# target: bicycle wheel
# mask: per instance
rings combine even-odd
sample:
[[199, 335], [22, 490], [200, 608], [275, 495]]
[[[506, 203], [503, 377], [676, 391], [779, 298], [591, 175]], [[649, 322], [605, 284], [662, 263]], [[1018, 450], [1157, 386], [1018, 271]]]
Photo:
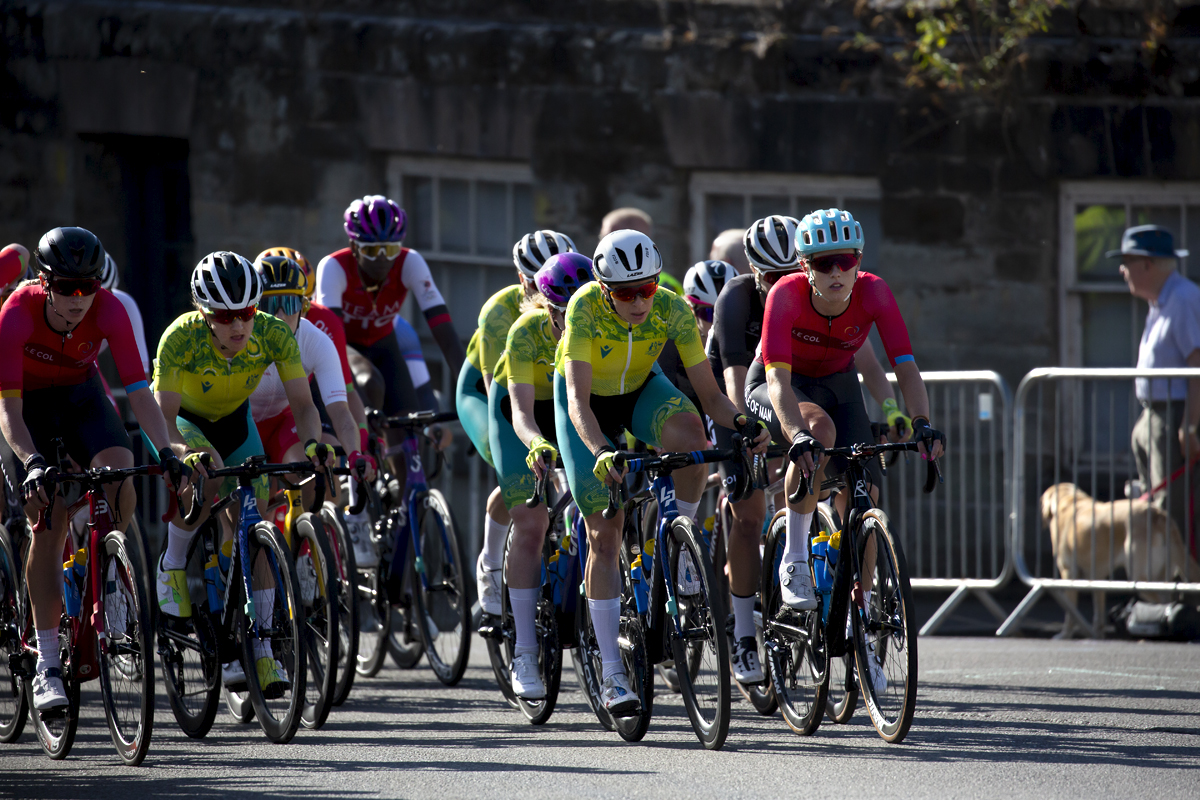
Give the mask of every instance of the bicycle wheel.
[[696, 735], [706, 749], [720, 749], [724, 744], [729, 728], [731, 696], [728, 638], [726, 629], [727, 611], [720, 593], [707, 546], [695, 524], [690, 518], [678, 517], [672, 521], [667, 539], [667, 563], [672, 566], [678, 612], [678, 631], [668, 616], [666, 625], [668, 638], [675, 661], [684, 703]]
[[761, 594], [763, 602], [763, 638], [773, 689], [785, 723], [798, 734], [810, 735], [818, 729], [826, 706], [828, 677], [823, 628], [819, 611], [797, 612], [781, 604], [778, 569], [782, 556], [785, 532], [785, 512], [780, 511], [771, 522], [764, 551]]
[[336, 679], [332, 704], [339, 707], [347, 699], [355, 678], [359, 638], [358, 602], [356, 596], [356, 585], [357, 569], [352, 544], [345, 528], [332, 502], [326, 502], [321, 511], [321, 518], [328, 536], [334, 560], [334, 578], [338, 617], [338, 641]]
[[333, 703], [337, 679], [339, 636], [339, 608], [334, 556], [326, 530], [319, 516], [306, 512], [297, 519], [295, 526], [297, 553], [294, 561], [304, 622], [302, 629], [308, 673], [301, 722], [306, 728], [319, 729], [326, 721]]
[[[291, 740], [299, 726], [306, 692], [306, 657], [299, 585], [291, 555], [282, 535], [271, 523], [259, 522], [249, 532], [249, 557], [255, 584], [264, 587], [255, 591], [254, 616], [242, 616], [241, 637], [243, 663], [246, 667], [248, 694], [264, 734], [273, 742], [285, 743]], [[260, 673], [269, 671], [284, 679], [272, 681], [264, 687]], [[260, 661], [264, 662], [262, 671], [257, 667]]]
[[414, 556], [410, 547], [407, 555], [404, 577], [401, 587], [399, 603], [390, 607], [389, 634], [387, 638], [387, 650], [396, 666], [402, 669], [410, 669], [416, 666], [425, 653], [424, 644], [417, 626], [412, 588], [415, 580]]
[[[80, 694], [80, 684], [76, 675], [71, 644], [71, 630], [74, 620], [64, 615], [60, 620], [59, 635], [62, 679], [68, 702], [67, 706], [42, 712], [34, 710], [32, 678], [27, 678], [24, 682], [27, 704], [38, 740], [46, 754], [53, 760], [65, 759], [72, 748], [78, 725]], [[36, 642], [36, 636], [27, 586], [22, 582], [23, 640], [28, 643]], [[34, 659], [27, 657], [28, 666], [32, 669]]]
[[13, 672], [14, 658], [20, 658], [22, 651], [20, 632], [22, 618], [20, 599], [21, 583], [19, 566], [15, 558], [7, 529], [0, 525], [0, 742], [9, 743], [17, 741], [23, 732], [27, 720], [28, 708], [25, 694], [20, 688], [19, 680]]
[[501, 583], [502, 611], [497, 622], [499, 636], [493, 635], [482, 636], [493, 673], [502, 696], [513, 709], [519, 708], [517, 698], [511, 687], [511, 673], [510, 668], [515, 638], [515, 626], [512, 618], [507, 581], [507, 572], [508, 554], [512, 539], [513, 528], [511, 524], [506, 535]]
[[359, 570], [356, 587], [359, 600], [359, 646], [356, 665], [357, 674], [364, 677], [373, 677], [378, 674], [387, 655], [387, 643], [391, 618], [390, 609], [379, 566]]
[[[843, 656], [830, 658], [826, 710], [827, 717], [837, 724], [846, 724], [852, 717], [858, 703], [858, 689], [854, 671], [854, 656], [850, 651]], [[830, 535], [839, 529], [834, 512], [827, 503], [819, 503], [815, 520], [819, 533]]]
[[417, 625], [423, 641], [429, 663], [439, 681], [448, 687], [457, 684], [465, 671], [470, 647], [470, 613], [464, 568], [454, 522], [448, 505], [440, 491], [432, 489], [418, 499], [418, 527], [419, 555], [415, 560], [416, 576], [413, 583]]
[[[881, 510], [873, 509], [864, 513], [859, 541], [865, 543], [873, 535], [877, 544], [871, 602], [861, 615], [851, 607], [854, 630], [854, 646], [860, 687], [874, 726], [881, 737], [890, 743], [899, 743], [904, 739], [912, 723], [915, 712], [918, 678], [917, 632], [914, 603], [906, 564], [900, 542], [892, 537], [886, 515]], [[869, 675], [872, 660], [886, 677], [886, 687], [876, 687]]]
[[[541, 676], [545, 687], [545, 697], [539, 700], [529, 700], [515, 696], [511, 688], [511, 681], [501, 687], [506, 696], [512, 694], [516, 705], [533, 725], [541, 725], [550, 719], [555, 708], [559, 691], [562, 665], [562, 649], [559, 641], [557, 618], [552, 600], [546, 596], [543, 588], [543, 594], [539, 597], [535, 613], [535, 626], [539, 647], [538, 659]], [[502, 645], [503, 674], [508, 676], [508, 669], [515, 655], [515, 625], [509, 600], [507, 571], [508, 549], [511, 543], [512, 529], [510, 525], [509, 538], [506, 543], [505, 564], [502, 581], [502, 620], [504, 635]], [[501, 673], [493, 661], [493, 667], [499, 681]], [[489, 640], [489, 656], [491, 652], [492, 640]]]

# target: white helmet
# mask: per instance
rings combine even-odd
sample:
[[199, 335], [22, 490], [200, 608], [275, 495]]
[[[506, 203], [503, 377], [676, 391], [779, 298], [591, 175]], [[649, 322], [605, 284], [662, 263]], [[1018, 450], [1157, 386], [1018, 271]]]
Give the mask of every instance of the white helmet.
[[706, 305], [715, 305], [718, 296], [728, 281], [739, 275], [736, 268], [722, 260], [708, 260], [699, 262], [689, 268], [685, 275], [683, 284], [685, 296]]
[[773, 271], [793, 269], [797, 266], [798, 255], [795, 243], [795, 233], [800, 221], [788, 216], [774, 215], [756, 221], [746, 231], [744, 239], [744, 248], [751, 266], [761, 271]]
[[118, 268], [115, 261], [110, 254], [106, 250], [105, 255], [105, 262], [101, 274], [101, 288], [111, 291], [117, 287], [119, 280]]
[[593, 257], [593, 271], [597, 279], [604, 283], [618, 283], [657, 276], [663, 270], [662, 257], [653, 241], [646, 234], [630, 229], [622, 229], [609, 234], [600, 241]]
[[192, 273], [191, 288], [193, 298], [198, 305], [205, 309], [238, 310], [258, 305], [263, 291], [263, 279], [246, 258], [228, 251], [217, 251], [206, 256], [200, 261]]
[[538, 271], [552, 255], [569, 252], [578, 252], [572, 240], [564, 234], [551, 230], [540, 230], [525, 235], [513, 246], [513, 260], [519, 272], [531, 280], [535, 278]]

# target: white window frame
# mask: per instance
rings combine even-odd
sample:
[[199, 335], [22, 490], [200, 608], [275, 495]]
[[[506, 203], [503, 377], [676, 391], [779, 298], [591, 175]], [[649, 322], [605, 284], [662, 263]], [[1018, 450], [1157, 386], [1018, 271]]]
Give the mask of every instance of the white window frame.
[[792, 217], [813, 210], [796, 208], [796, 197], [828, 196], [834, 198], [839, 206], [843, 206], [845, 199], [882, 200], [882, 193], [878, 179], [869, 177], [833, 176], [779, 173], [739, 172], [694, 172], [690, 178], [689, 193], [691, 205], [690, 246], [692, 263], [708, 258], [712, 241], [707, 241], [706, 218], [707, 206], [705, 196], [712, 194], [743, 195], [744, 217], [749, 220], [751, 197], [755, 195], [786, 195], [789, 199], [789, 209], [779, 209]]
[[[1060, 218], [1059, 277], [1058, 305], [1060, 324], [1060, 363], [1064, 366], [1081, 366], [1083, 362], [1083, 341], [1082, 294], [1128, 294], [1128, 288], [1123, 281], [1079, 282], [1076, 278], [1075, 218], [1077, 205], [1125, 205], [1128, 219], [1131, 206], [1200, 206], [1200, 183], [1180, 183], [1137, 181], [1070, 181], [1061, 183], [1059, 209]], [[1174, 231], [1177, 249], [1194, 249], [1200, 259], [1200, 242], [1188, 243], [1186, 226], [1181, 213], [1180, 223]], [[1186, 262], [1180, 266], [1183, 274], [1187, 274]], [[1140, 331], [1134, 331], [1134, 337], [1140, 337]], [[1137, 352], [1137, 338], [1133, 350]]]
[[432, 187], [432, 247], [421, 248], [422, 255], [442, 261], [503, 267], [512, 267], [512, 257], [476, 254], [476, 188], [479, 181], [502, 182], [507, 184], [507, 226], [510, 231], [513, 226], [513, 205], [512, 188], [515, 183], [529, 184], [532, 191], [533, 175], [529, 164], [464, 159], [427, 158], [391, 155], [387, 164], [387, 182], [389, 194], [403, 207], [407, 204], [403, 191], [405, 177], [467, 180], [469, 185], [470, 253], [451, 253], [440, 250], [440, 180], [434, 180]]

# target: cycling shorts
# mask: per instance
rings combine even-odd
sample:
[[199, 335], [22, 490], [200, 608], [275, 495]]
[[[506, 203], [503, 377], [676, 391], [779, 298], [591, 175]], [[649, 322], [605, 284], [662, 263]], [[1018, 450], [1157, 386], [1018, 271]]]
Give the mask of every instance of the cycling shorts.
[[[230, 414], [215, 421], [209, 420], [181, 409], [176, 419], [177, 427], [189, 449], [197, 450], [202, 448], [215, 450], [225, 466], [238, 466], [251, 456], [263, 455], [265, 451], [257, 429], [251, 416], [250, 405], [248, 399]], [[256, 499], [266, 501], [269, 496], [269, 479], [263, 476], [252, 480]], [[220, 497], [230, 494], [238, 488], [238, 477], [229, 477], [222, 479], [218, 492]], [[146, 438], [144, 429], [142, 435]]]
[[[504, 503], [509, 510], [532, 497], [536, 489], [536, 480], [526, 461], [529, 450], [516, 434], [513, 424], [512, 399], [508, 390], [501, 382], [497, 381], [493, 385], [489, 398], [489, 433], [491, 452], [494, 459]], [[552, 444], [556, 442], [553, 400], [534, 401], [534, 418], [540, 432]]]
[[[638, 389], [622, 395], [606, 396], [591, 395], [591, 408], [608, 443], [623, 442], [622, 432], [628, 430], [639, 440], [653, 446], [661, 446], [661, 434], [666, 421], [678, 413], [698, 414], [697, 408], [660, 372], [655, 370]], [[568, 406], [566, 378], [556, 371], [554, 377], [556, 424], [560, 451], [574, 500], [584, 517], [602, 510], [608, 506], [608, 489], [592, 473], [597, 458], [583, 442], [570, 418]]]
[[460, 422], [476, 450], [489, 466], [494, 466], [490, 445], [488, 429], [489, 419], [489, 403], [482, 372], [466, 360], [459, 373], [456, 394], [456, 407]]
[[389, 416], [421, 410], [417, 394], [413, 386], [407, 363], [395, 337], [389, 334], [369, 346], [355, 345], [348, 345], [348, 351], [353, 351], [365, 358], [378, 368], [384, 381], [384, 391], [383, 412]]
[[255, 423], [258, 433], [269, 462], [276, 463], [284, 463], [286, 452], [293, 446], [300, 443], [293, 412], [289, 406], [277, 415]]
[[[816, 378], [792, 373], [791, 386], [798, 402], [816, 404], [828, 413], [836, 429], [835, 447], [845, 447], [853, 444], [873, 442], [870, 420], [862, 396], [857, 370], [852, 367], [847, 371]], [[756, 360], [751, 366], [747, 374], [745, 399], [748, 413], [767, 424], [773, 441], [777, 443], [788, 443], [788, 439], [784, 434], [771, 404], [764, 365]], [[872, 484], [878, 486], [883, 481], [878, 459], [871, 459], [866, 465]], [[827, 470], [827, 475], [837, 475], [844, 471], [847, 463], [843, 457], [832, 458]]]

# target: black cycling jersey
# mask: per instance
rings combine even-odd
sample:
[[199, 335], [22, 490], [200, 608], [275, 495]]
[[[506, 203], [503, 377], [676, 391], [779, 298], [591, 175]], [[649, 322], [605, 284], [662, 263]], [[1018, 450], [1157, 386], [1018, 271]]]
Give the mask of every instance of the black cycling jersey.
[[717, 298], [714, 310], [713, 330], [708, 347], [709, 360], [722, 393], [726, 392], [724, 369], [729, 366], [743, 366], [749, 368], [762, 335], [764, 311], [763, 299], [756, 285], [753, 272], [737, 276], [728, 282]]

